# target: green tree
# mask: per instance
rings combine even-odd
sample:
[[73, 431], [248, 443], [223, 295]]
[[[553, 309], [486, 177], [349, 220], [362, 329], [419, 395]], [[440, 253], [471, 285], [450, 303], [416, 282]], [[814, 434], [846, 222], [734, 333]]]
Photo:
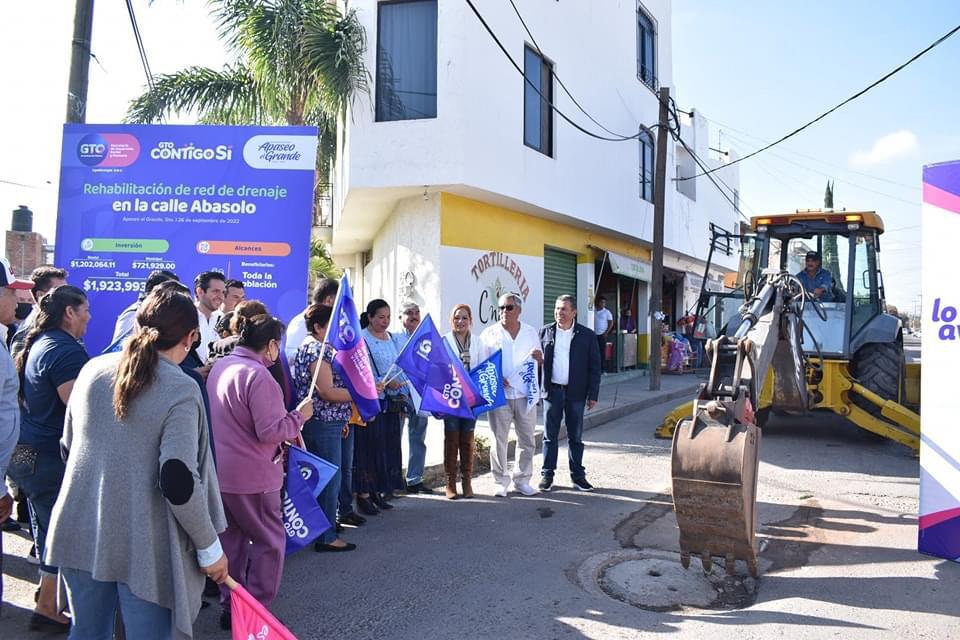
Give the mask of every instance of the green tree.
[[[845, 285], [840, 279], [841, 274], [839, 262], [838, 247], [838, 236], [832, 234], [823, 236], [823, 261], [821, 265], [831, 273], [834, 278], [836, 287], [841, 291], [845, 291]], [[831, 210], [834, 208], [834, 196], [833, 183], [828, 180], [825, 192], [824, 201], [824, 208]]]
[[329, 252], [328, 247], [321, 241], [315, 239], [311, 241], [310, 259], [309, 263], [310, 267], [310, 276], [311, 282], [324, 277], [330, 278], [339, 279], [342, 274], [342, 270], [335, 263]]
[[172, 115], [195, 114], [199, 122], [209, 124], [310, 125], [319, 127], [315, 209], [335, 158], [338, 122], [343, 120], [348, 106], [357, 95], [368, 92], [369, 74], [363, 62], [367, 39], [354, 9], [343, 14], [331, 0], [212, 0], [210, 4], [222, 38], [236, 61], [219, 70], [196, 66], [155, 77], [153, 87], [130, 103], [127, 121], [148, 123], [161, 121]]

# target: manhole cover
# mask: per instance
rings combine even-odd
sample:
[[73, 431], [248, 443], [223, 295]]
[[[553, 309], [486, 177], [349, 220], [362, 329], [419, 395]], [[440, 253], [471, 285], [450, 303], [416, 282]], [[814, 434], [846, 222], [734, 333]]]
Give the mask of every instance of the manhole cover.
[[641, 608], [663, 611], [684, 607], [711, 608], [717, 604], [720, 594], [709, 578], [699, 571], [684, 570], [678, 561], [672, 561], [656, 558], [638, 558], [616, 563], [606, 568], [599, 577], [600, 586], [608, 595]]

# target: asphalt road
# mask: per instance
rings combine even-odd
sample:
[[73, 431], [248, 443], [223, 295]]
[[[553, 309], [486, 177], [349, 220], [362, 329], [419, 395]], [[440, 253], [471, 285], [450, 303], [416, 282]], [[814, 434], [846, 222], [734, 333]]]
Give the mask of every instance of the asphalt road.
[[[350, 554], [316, 554], [308, 550], [289, 558], [279, 599], [272, 609], [301, 640], [328, 638], [374, 639], [635, 638], [667, 632], [675, 637], [703, 638], [733, 633], [742, 638], [955, 638], [960, 566], [915, 553], [918, 461], [902, 446], [874, 442], [834, 416], [771, 419], [763, 437], [758, 494], [762, 576], [756, 586], [756, 601], [745, 608], [653, 612], [613, 599], [598, 589], [595, 569], [609, 559], [643, 550], [677, 551], [676, 528], [669, 501], [669, 442], [654, 439], [651, 433], [669, 406], [660, 405], [588, 432], [586, 465], [596, 493], [575, 493], [560, 475], [561, 490], [532, 498], [493, 499], [489, 475], [476, 482], [477, 500], [451, 502], [439, 497], [402, 498], [395, 509], [345, 536], [360, 547]], [[5, 533], [7, 601], [0, 637], [24, 639], [32, 569], [16, 556], [26, 554], [26, 542]], [[201, 612], [196, 629], [199, 638], [229, 638], [217, 628], [217, 611], [214, 607]], [[696, 561], [689, 574], [700, 573]]]

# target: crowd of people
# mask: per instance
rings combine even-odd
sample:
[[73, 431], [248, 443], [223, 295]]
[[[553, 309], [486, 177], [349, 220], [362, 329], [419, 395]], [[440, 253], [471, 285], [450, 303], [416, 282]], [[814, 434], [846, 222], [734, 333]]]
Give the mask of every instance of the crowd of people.
[[[69, 284], [67, 272], [53, 267], [38, 267], [29, 281], [17, 280], [4, 261], [0, 270], [0, 325], [7, 328], [6, 349], [0, 349], [0, 472], [27, 513], [41, 575], [30, 630], [66, 633], [76, 639], [110, 637], [118, 609], [128, 638], [189, 638], [204, 595], [219, 598], [221, 628], [231, 627], [229, 574], [266, 608], [276, 599], [283, 573], [286, 537], [281, 509], [285, 446], [297, 442], [338, 469], [316, 500], [332, 527], [313, 543], [315, 552], [351, 552], [358, 546], [344, 539], [347, 531], [392, 508], [400, 494], [434, 494], [424, 482], [428, 414], [418, 411], [419, 396], [393, 363], [422, 320], [419, 306], [407, 303], [396, 316], [386, 300], [370, 300], [360, 321], [380, 397], [380, 413], [364, 423], [325, 341], [340, 283], [321, 279], [309, 306], [286, 325], [258, 300], [245, 300], [243, 283], [211, 270], [197, 275], [189, 289], [173, 271], [155, 271], [145, 280], [143, 293], [116, 318], [96, 320], [115, 323], [112, 342], [102, 354], [88, 354], [83, 339], [92, 316], [85, 292]], [[576, 322], [576, 298], [562, 295], [556, 302], [555, 321], [538, 330], [521, 321], [523, 300], [508, 293], [499, 299], [499, 322], [474, 335], [472, 308], [460, 303], [452, 309], [443, 345], [468, 371], [500, 350], [506, 403], [487, 414], [494, 438], [490, 458], [497, 496], [507, 497], [512, 488], [527, 497], [554, 487], [561, 422], [567, 426], [570, 477], [575, 488], [589, 492], [581, 439], [584, 411], [596, 404], [601, 373], [599, 344], [592, 330]], [[476, 419], [443, 417], [445, 498], [473, 498]], [[532, 358], [541, 370], [546, 425], [539, 485], [533, 486], [536, 412], [530, 410], [518, 369]], [[0, 522], [17, 529], [12, 494], [0, 490]], [[512, 475], [506, 456], [511, 426], [517, 434], [518, 456]], [[401, 453], [405, 425], [409, 455]]]

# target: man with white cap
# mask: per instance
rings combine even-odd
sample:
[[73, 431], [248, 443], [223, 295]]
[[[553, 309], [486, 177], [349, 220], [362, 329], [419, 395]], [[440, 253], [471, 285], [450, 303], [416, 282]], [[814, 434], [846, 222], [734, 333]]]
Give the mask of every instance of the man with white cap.
[[[5, 522], [12, 512], [13, 499], [8, 493], [4, 480], [10, 458], [19, 439], [20, 423], [20, 413], [18, 403], [19, 380], [11, 356], [4, 341], [0, 346], [0, 523]], [[0, 257], [0, 325], [9, 325], [14, 322], [18, 302], [17, 290], [29, 290], [35, 285], [30, 281], [16, 279], [7, 261]], [[2, 543], [2, 536], [0, 536], [0, 566], [3, 558]], [[2, 601], [2, 584], [0, 584], [0, 601]]]

